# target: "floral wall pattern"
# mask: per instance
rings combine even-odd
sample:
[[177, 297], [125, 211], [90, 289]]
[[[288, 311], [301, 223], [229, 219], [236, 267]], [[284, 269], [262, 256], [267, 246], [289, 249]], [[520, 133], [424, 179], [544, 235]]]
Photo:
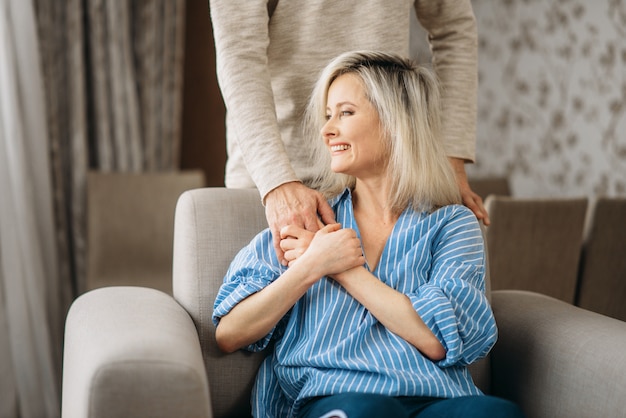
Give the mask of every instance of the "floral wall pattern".
[[626, 196], [626, 0], [473, 0], [479, 35], [479, 91], [478, 96], [477, 163], [468, 167], [468, 175], [476, 177], [499, 175], [509, 177], [513, 195], [525, 197], [589, 196]]

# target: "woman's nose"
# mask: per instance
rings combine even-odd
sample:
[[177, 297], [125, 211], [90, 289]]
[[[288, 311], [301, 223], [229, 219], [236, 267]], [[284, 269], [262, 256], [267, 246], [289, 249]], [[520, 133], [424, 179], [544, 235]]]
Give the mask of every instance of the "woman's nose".
[[331, 137], [335, 135], [336, 135], [336, 128], [334, 122], [334, 118], [330, 117], [323, 126], [321, 130], [321, 133], [323, 137]]

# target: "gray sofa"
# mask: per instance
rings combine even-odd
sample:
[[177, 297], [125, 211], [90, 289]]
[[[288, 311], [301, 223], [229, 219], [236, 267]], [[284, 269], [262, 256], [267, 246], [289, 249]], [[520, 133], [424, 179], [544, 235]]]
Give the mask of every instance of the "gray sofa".
[[[79, 297], [73, 304], [67, 317], [64, 356], [62, 417], [239, 417], [249, 415], [249, 395], [257, 368], [264, 355], [241, 352], [225, 355], [216, 347], [211, 316], [214, 297], [229, 263], [237, 251], [267, 224], [256, 190], [235, 190], [205, 188], [185, 192], [179, 199], [176, 210], [174, 244], [173, 297], [157, 290], [139, 287], [110, 287], [93, 290]], [[489, 358], [472, 367], [472, 375], [484, 391], [517, 401], [528, 417], [626, 417], [626, 323], [584, 310], [546, 296], [524, 291], [493, 291], [490, 296], [500, 331], [499, 340]]]

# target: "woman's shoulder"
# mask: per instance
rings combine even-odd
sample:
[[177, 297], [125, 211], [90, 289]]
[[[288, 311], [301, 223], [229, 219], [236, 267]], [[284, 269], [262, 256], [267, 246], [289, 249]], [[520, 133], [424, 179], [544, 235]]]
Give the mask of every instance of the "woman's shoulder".
[[477, 221], [477, 220], [474, 214], [470, 209], [463, 205], [459, 204], [452, 204], [437, 208], [431, 212], [425, 214], [426, 218], [431, 218], [429, 219], [438, 221], [445, 220], [451, 220], [453, 219], [458, 220], [462, 219], [468, 222]]
[[425, 215], [425, 220], [431, 227], [438, 228], [442, 228], [445, 230], [461, 228], [465, 230], [473, 230], [480, 231], [480, 225], [474, 213], [470, 209], [463, 205], [459, 204], [454, 204], [441, 207]]
[[476, 218], [475, 217], [472, 211], [467, 207], [461, 204], [450, 204], [452, 205], [447, 205], [440, 208], [437, 210], [442, 210], [451, 216], [464, 217], [468, 216]]

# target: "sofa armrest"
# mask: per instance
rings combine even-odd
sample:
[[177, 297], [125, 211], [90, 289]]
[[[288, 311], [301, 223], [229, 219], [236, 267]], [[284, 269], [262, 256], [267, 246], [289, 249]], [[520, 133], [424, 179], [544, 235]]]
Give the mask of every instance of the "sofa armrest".
[[82, 295], [73, 303], [67, 316], [65, 337], [62, 406], [62, 417], [128, 417], [132, 416], [159, 417], [211, 417], [208, 385], [197, 333], [190, 316], [172, 298], [159, 290], [136, 287], [109, 287], [97, 289]]
[[573, 306], [550, 297], [531, 292], [507, 290], [492, 292], [492, 304], [499, 330], [499, 339], [492, 353], [493, 393], [517, 402], [528, 418], [543, 417], [626, 417], [626, 398], [623, 391], [626, 386], [626, 323]]

